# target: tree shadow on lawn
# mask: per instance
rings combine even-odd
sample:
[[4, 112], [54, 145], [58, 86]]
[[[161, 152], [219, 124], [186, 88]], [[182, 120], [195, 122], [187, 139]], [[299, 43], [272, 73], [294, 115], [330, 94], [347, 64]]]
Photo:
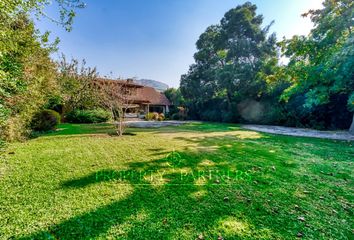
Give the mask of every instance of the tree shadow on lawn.
[[[160, 133], [191, 132], [197, 132], [201, 131], [206, 132], [219, 132], [230, 131], [240, 129], [238, 125], [232, 124], [208, 123], [189, 123], [184, 125], [176, 126], [169, 126], [157, 128], [143, 128], [127, 127], [126, 135], [135, 135], [141, 133]], [[87, 135], [100, 134], [104, 135], [106, 134], [112, 136], [116, 135], [115, 132], [114, 125], [110, 123], [86, 124], [71, 124], [65, 123], [58, 126], [57, 130], [47, 133], [38, 134], [34, 137], [43, 136], [58, 136], [81, 135]]]
[[[34, 139], [40, 137], [49, 138], [53, 137], [69, 139], [71, 138], [94, 137], [122, 137], [118, 136], [114, 127], [112, 124], [105, 123], [103, 124], [61, 124], [57, 130], [50, 132], [42, 133], [34, 135], [30, 138]], [[136, 136], [138, 132], [134, 131], [131, 129], [127, 129], [123, 134], [123, 136]]]
[[[112, 181], [117, 184], [126, 184], [133, 187], [133, 192], [126, 198], [98, 208], [49, 227], [50, 228], [19, 239], [89, 239], [103, 237], [107, 234], [126, 239], [165, 239], [178, 238], [193, 239], [202, 234], [205, 239], [217, 239], [220, 235], [227, 239], [284, 238], [295, 237], [297, 232], [306, 232], [304, 224], [297, 221], [297, 216], [292, 216], [293, 206], [299, 202], [294, 193], [295, 188], [288, 188], [290, 183], [296, 183], [296, 177], [293, 173], [296, 169], [297, 164], [283, 164], [287, 161], [282, 153], [276, 154], [269, 152], [269, 147], [254, 148], [261, 143], [260, 139], [249, 139], [246, 146], [235, 137], [233, 143], [230, 138], [220, 137], [179, 139], [204, 147], [219, 146], [211, 151], [198, 150], [188, 150], [172, 152], [163, 158], [151, 161], [130, 163], [127, 171], [119, 171], [112, 169], [105, 169], [80, 178], [64, 182], [60, 187], [65, 188], [80, 189], [103, 182]], [[224, 176], [227, 171], [238, 171], [252, 178], [241, 177], [233, 178], [238, 174]], [[272, 170], [273, 166], [284, 169], [280, 171]], [[163, 149], [151, 149], [155, 154]], [[214, 171], [212, 176], [207, 174], [210, 170]]]

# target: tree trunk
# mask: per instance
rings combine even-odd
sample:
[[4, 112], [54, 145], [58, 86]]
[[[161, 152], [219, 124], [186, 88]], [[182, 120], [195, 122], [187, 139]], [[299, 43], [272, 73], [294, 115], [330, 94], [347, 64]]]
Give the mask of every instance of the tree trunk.
[[354, 135], [354, 115], [353, 113], [353, 118], [349, 131], [349, 133]]
[[124, 119], [120, 118], [119, 123], [119, 136], [122, 136], [123, 134], [123, 120]]
[[226, 98], [227, 98], [228, 107], [228, 111], [231, 112], [232, 110], [231, 102], [231, 98], [232, 94], [227, 90]]

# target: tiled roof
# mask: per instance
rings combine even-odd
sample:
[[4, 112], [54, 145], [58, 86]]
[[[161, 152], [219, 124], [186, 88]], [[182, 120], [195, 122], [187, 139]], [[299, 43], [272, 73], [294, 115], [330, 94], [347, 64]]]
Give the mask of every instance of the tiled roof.
[[153, 88], [144, 86], [145, 87], [139, 88], [137, 90], [137, 98], [140, 100], [145, 100], [149, 102], [149, 104], [156, 105], [171, 105], [170, 101], [167, 98], [164, 94], [157, 91]]
[[167, 98], [164, 94], [159, 92], [153, 88], [151, 87], [143, 86], [127, 80], [115, 80], [99, 78], [99, 79], [95, 80], [101, 84], [105, 82], [120, 84], [123, 84], [125, 87], [132, 88], [136, 89], [136, 95], [131, 95], [129, 98], [132, 102], [137, 103], [142, 103], [154, 105], [171, 105], [170, 101]]

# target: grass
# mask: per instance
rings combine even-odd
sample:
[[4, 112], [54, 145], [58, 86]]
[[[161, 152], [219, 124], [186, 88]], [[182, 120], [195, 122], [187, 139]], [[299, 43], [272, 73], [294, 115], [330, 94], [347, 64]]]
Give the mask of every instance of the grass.
[[128, 129], [128, 134], [122, 137], [115, 137], [110, 124], [79, 125], [63, 124], [58, 131], [21, 143], [11, 144], [0, 164], [0, 239], [205, 239], [293, 239], [300, 237], [307, 239], [349, 239], [353, 237], [353, 162], [354, 150], [352, 142], [270, 135], [240, 129], [237, 125], [196, 123], [183, 126], [157, 129]]

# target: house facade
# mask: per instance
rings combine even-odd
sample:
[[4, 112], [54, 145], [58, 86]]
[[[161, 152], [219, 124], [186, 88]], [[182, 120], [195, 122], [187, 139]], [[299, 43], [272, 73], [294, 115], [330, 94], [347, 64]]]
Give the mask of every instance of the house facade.
[[128, 118], [144, 118], [147, 113], [152, 112], [164, 113], [165, 114], [169, 112], [169, 107], [171, 104], [170, 102], [164, 94], [151, 87], [144, 86], [134, 83], [133, 80], [119, 80], [101, 79], [96, 80], [102, 84], [109, 83], [117, 84], [120, 86], [119, 89], [124, 92], [125, 97], [127, 100], [124, 107], [125, 109], [125, 116]]

